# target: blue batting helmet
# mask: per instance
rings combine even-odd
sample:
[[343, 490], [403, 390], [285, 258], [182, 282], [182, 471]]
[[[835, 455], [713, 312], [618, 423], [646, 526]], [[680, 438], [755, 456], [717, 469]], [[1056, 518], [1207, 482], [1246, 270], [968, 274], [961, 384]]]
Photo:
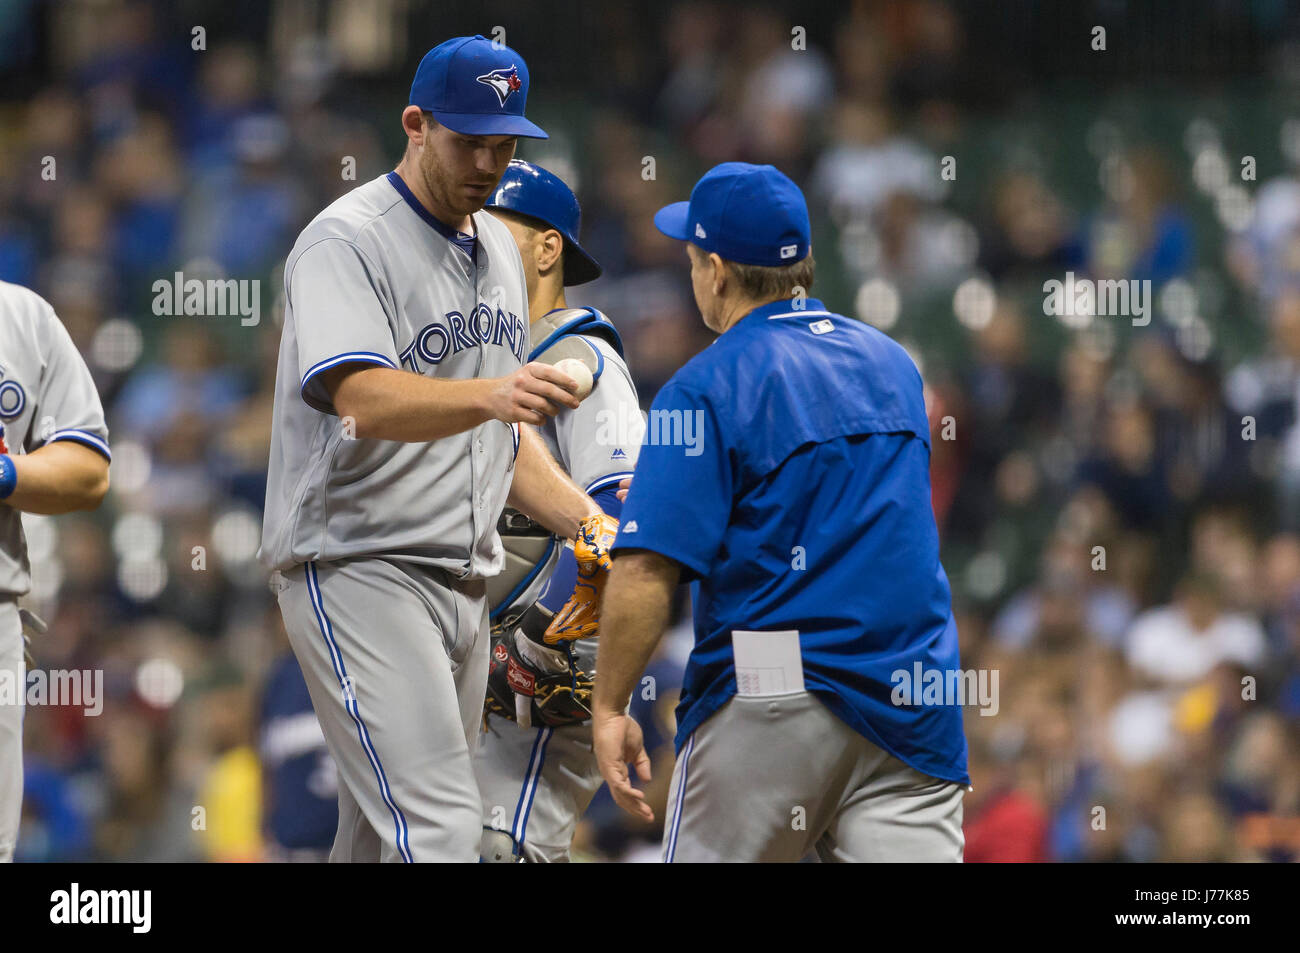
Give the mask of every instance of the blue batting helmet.
[[578, 201], [572, 190], [558, 177], [546, 169], [521, 159], [515, 159], [510, 162], [497, 187], [484, 206], [488, 208], [499, 208], [535, 219], [560, 232], [565, 244], [563, 282], [566, 286], [579, 284], [598, 278], [602, 268], [579, 244], [581, 213]]

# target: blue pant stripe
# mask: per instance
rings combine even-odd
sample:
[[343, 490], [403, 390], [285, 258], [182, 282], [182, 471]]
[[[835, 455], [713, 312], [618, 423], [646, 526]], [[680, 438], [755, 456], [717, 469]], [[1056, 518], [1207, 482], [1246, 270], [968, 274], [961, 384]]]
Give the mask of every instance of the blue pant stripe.
[[676, 799], [673, 822], [670, 834], [666, 862], [671, 863], [674, 858], [681, 818], [685, 792], [688, 779], [690, 757], [694, 746], [695, 736], [693, 732], [683, 753], [682, 775]]
[[517, 803], [516, 810], [512, 823], [512, 835], [518, 843], [520, 833], [520, 821], [525, 811], [529, 788], [532, 778], [534, 766], [541, 743], [541, 732], [538, 732], [534, 741]]
[[540, 782], [544, 765], [547, 747], [554, 731], [552, 727], [547, 727], [541, 732], [543, 736], [535, 773], [531, 790], [528, 796], [528, 804], [524, 814], [523, 821], [520, 831], [519, 841], [522, 847], [526, 834], [526, 830], [531, 811]]
[[340, 650], [334, 637], [332, 625], [325, 612], [315, 562], [308, 562], [306, 566], [309, 593], [322, 635], [326, 642], [336, 676], [343, 691], [345, 707], [357, 727], [359, 740], [376, 775], [382, 796], [394, 820], [397, 846], [405, 862], [413, 862], [409, 844], [409, 829], [403, 814], [396, 805], [383, 768], [364, 722], [360, 715], [358, 701], [354, 690], [350, 691], [346, 684], [347, 674]]
[[539, 731], [535, 740], [518, 802], [512, 829], [512, 833], [518, 845], [522, 848], [524, 841], [529, 817], [543, 768], [547, 744], [553, 732], [552, 728], [548, 727]]

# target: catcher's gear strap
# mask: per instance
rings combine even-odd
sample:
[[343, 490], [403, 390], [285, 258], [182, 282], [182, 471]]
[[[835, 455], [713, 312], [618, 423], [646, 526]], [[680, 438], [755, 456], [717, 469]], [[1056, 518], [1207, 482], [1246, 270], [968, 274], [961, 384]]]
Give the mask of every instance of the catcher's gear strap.
[[503, 510], [498, 522], [498, 532], [503, 538], [510, 537], [549, 537], [554, 535], [541, 524], [516, 509], [507, 506]]
[[564, 545], [556, 536], [509, 536], [502, 534], [505, 563], [501, 572], [487, 581], [487, 594], [490, 624], [494, 627], [508, 625], [521, 613], [537, 601], [564, 549]]
[[[542, 360], [541, 356], [564, 337], [579, 335], [596, 335], [602, 337], [613, 347], [620, 357], [624, 356], [623, 345], [618, 331], [604, 314], [593, 308], [558, 309], [540, 317], [530, 325], [530, 340], [540, 342], [530, 351], [529, 360]], [[553, 363], [561, 358], [576, 355], [562, 354], [552, 359], [546, 359], [545, 363]]]

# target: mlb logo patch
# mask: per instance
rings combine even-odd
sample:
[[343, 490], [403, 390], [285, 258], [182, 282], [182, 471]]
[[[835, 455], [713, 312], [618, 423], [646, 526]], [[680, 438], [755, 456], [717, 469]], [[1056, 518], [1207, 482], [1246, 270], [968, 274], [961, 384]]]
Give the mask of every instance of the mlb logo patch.
[[827, 333], [834, 330], [834, 324], [828, 319], [822, 319], [811, 324], [810, 327], [813, 333], [818, 335]]
[[797, 252], [797, 244], [781, 246], [779, 253], [781, 259], [793, 258]]

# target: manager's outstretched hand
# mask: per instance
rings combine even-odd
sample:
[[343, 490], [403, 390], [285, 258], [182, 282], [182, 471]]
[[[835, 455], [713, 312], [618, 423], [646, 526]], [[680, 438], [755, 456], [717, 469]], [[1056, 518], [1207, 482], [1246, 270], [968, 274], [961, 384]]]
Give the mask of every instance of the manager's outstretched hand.
[[654, 814], [647, 801], [643, 792], [632, 785], [627, 766], [629, 762], [634, 764], [638, 778], [643, 782], [651, 781], [651, 762], [644, 746], [643, 733], [638, 723], [628, 715], [620, 713], [616, 715], [597, 713], [592, 720], [593, 745], [598, 767], [616, 803], [623, 809], [647, 822], [654, 822]]

